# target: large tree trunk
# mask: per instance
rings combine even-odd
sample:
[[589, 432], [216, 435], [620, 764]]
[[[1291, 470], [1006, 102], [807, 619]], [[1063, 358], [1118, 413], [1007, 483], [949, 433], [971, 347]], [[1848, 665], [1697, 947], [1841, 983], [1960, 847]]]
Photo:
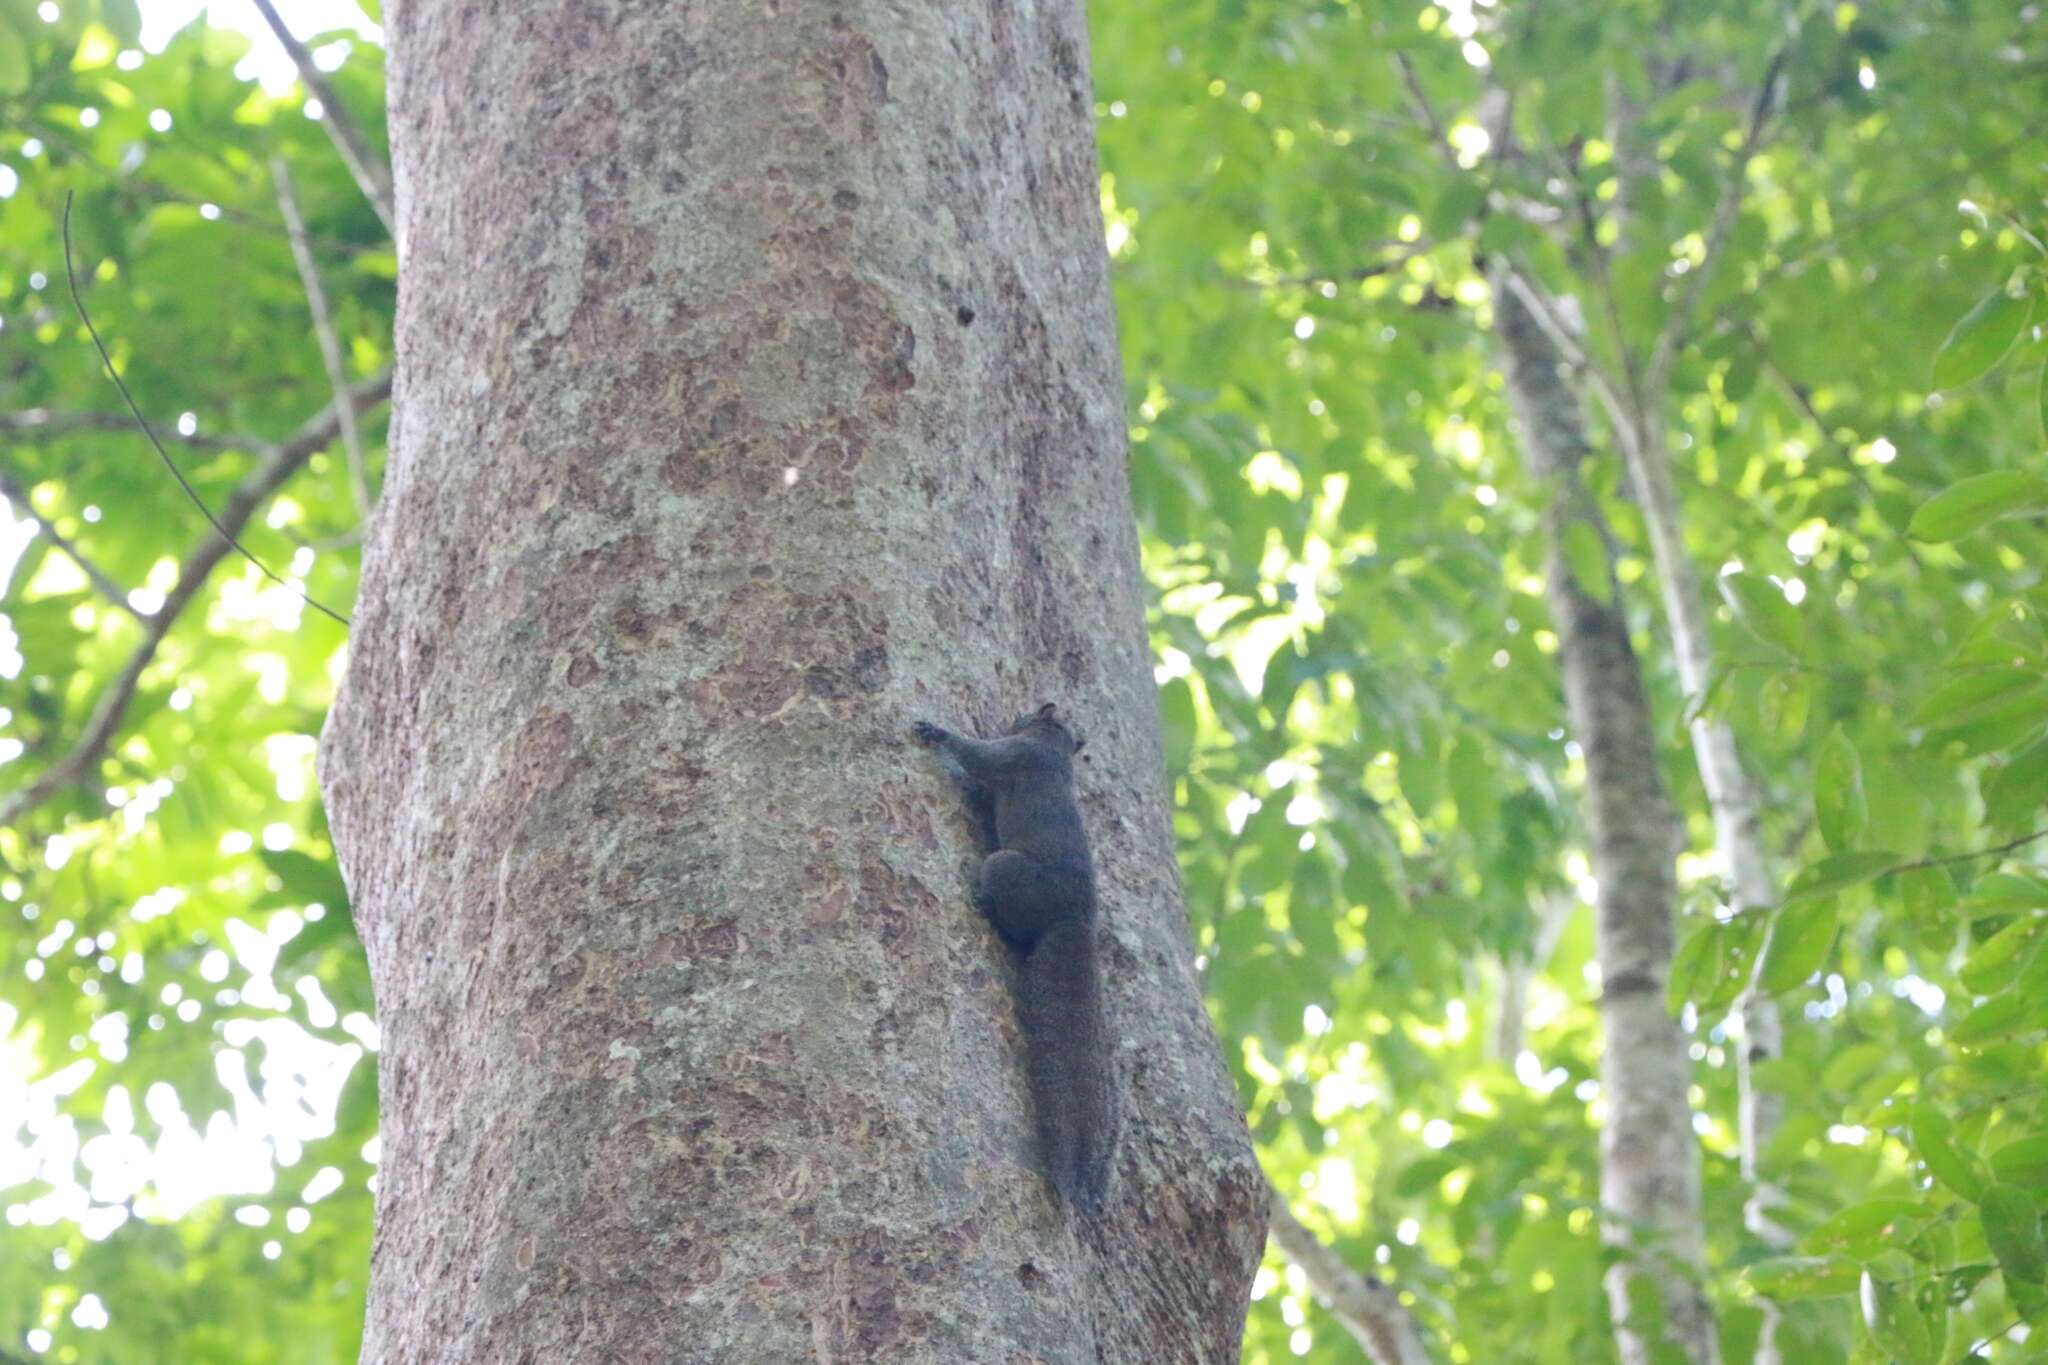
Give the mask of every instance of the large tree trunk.
[[[1570, 727], [1586, 758], [1584, 805], [1590, 865], [1598, 885], [1596, 951], [1602, 974], [1602, 1094], [1608, 1112], [1601, 1133], [1601, 1192], [1607, 1241], [1626, 1250], [1606, 1279], [1623, 1365], [1650, 1365], [1671, 1342], [1695, 1365], [1710, 1365], [1719, 1358], [1714, 1322], [1698, 1277], [1703, 1256], [1699, 1156], [1688, 1100], [1689, 1066], [1685, 1041], [1666, 1004], [1677, 894], [1674, 864], [1682, 832], [1661, 781], [1656, 733], [1598, 506], [1579, 478], [1588, 450], [1583, 411], [1561, 378], [1558, 352], [1514, 287], [1495, 287], [1495, 306], [1506, 384], [1526, 460], [1550, 491], [1548, 601], [1557, 628]], [[1566, 553], [1574, 540], [1594, 546], [1602, 582], [1582, 580], [1589, 557]]]
[[[1234, 1361], [1249, 1278], [1264, 1241], [1266, 1195], [1193, 981], [1178, 893], [1141, 600], [1079, 8], [902, 3], [633, 5], [623, 0], [561, 0], [518, 8], [392, 3], [388, 16], [402, 267], [394, 434], [345, 683], [322, 753], [329, 807], [382, 1008], [383, 1157], [366, 1361]], [[1078, 784], [1101, 875], [1104, 961], [1126, 1120], [1106, 1217], [1092, 1228], [1054, 1201], [1035, 1141], [1003, 946], [969, 906], [970, 828], [944, 777], [910, 739], [913, 718], [982, 727], [1055, 699], [1089, 739]]]

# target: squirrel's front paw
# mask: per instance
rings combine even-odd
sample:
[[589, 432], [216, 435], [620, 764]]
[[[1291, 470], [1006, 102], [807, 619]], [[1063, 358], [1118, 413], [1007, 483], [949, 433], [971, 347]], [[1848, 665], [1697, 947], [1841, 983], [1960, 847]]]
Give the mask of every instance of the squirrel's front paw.
[[918, 741], [927, 746], [937, 745], [947, 737], [948, 732], [941, 727], [928, 721], [920, 720], [913, 725], [913, 731]]

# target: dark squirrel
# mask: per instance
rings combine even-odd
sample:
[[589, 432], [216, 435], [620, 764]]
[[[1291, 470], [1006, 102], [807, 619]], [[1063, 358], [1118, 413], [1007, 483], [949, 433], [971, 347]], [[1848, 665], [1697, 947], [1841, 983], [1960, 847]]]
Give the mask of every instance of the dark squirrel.
[[1047, 704], [992, 741], [967, 738], [920, 720], [914, 730], [959, 785], [989, 851], [975, 876], [974, 903], [1021, 957], [1015, 997], [1026, 1041], [1030, 1087], [1051, 1180], [1068, 1205], [1092, 1217], [1100, 1212], [1107, 1194], [1116, 1138], [1112, 1067], [1095, 937], [1096, 899], [1092, 861], [1074, 792], [1072, 758], [1083, 746]]

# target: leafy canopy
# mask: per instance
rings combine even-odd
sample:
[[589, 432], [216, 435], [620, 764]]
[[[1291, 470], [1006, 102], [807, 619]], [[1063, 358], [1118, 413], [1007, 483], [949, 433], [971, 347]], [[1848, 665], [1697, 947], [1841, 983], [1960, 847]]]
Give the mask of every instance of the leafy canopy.
[[[1781, 8], [1733, 0], [1678, 7], [1140, 0], [1094, 10], [1099, 125], [1161, 696], [1189, 912], [1210, 1003], [1270, 1176], [1353, 1269], [1390, 1279], [1445, 1360], [1577, 1361], [1612, 1357], [1598, 1219], [1599, 1039], [1577, 749], [1563, 727], [1539, 508], [1501, 400], [1486, 267], [1506, 259], [1579, 309], [1589, 364], [1625, 373], [1709, 264], [1662, 403], [1691, 560], [1716, 592], [1711, 686], [1681, 694], [1643, 525], [1596, 404], [1592, 467], [1690, 835], [1672, 1003], [1690, 1033], [1706, 1179], [1707, 1278], [1728, 1360], [1748, 1360], [1764, 1295], [1784, 1306], [1780, 1348], [1796, 1361], [2025, 1359], [2006, 1334], [2048, 1305], [2048, 1121], [2042, 1091], [2048, 974], [2048, 688], [2043, 627], [2044, 212], [2029, 187], [2043, 111], [2040, 40], [2015, 4]], [[0, 1114], [0, 1349], [73, 1359], [348, 1360], [356, 1353], [374, 1161], [371, 1002], [309, 774], [341, 635], [231, 560], [164, 635], [89, 772], [0, 831]], [[331, 397], [268, 164], [288, 164], [351, 382], [388, 366], [394, 258], [381, 227], [297, 96], [273, 100], [233, 76], [245, 40], [195, 26], [141, 58], [132, 3], [0, 4], [0, 411], [110, 412], [114, 401], [65, 303], [55, 210], [74, 191], [81, 284], [143, 409], [194, 439], [173, 454], [216, 508]], [[61, 762], [145, 639], [147, 616], [205, 530], [130, 432], [0, 425], [6, 492], [122, 592], [109, 596], [45, 532], [27, 540], [7, 586], [0, 787], [15, 790]], [[353, 589], [357, 513], [339, 443], [315, 454], [245, 528], [249, 548], [337, 606]], [[1735, 915], [1683, 726], [1700, 709], [1728, 723], [1760, 791], [1780, 903]], [[1796, 1245], [1774, 1249], [1743, 1227], [1731, 1003], [1752, 977], [1782, 1004], [1787, 1045], [1760, 1075], [1785, 1114], [1760, 1163]], [[1363, 1358], [1277, 1254], [1257, 1285], [1246, 1360]], [[357, 42], [328, 80], [379, 142], [380, 54]], [[1736, 156], [1759, 82], [1777, 70], [1785, 95], [1753, 162]], [[1732, 173], [1745, 191], [1712, 263], [1707, 248]], [[382, 418], [365, 416], [373, 479]]]

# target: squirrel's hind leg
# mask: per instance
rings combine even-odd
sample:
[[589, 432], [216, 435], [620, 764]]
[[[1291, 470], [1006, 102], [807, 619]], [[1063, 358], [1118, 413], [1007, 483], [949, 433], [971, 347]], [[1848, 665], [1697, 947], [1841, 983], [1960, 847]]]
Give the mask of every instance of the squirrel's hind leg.
[[982, 861], [975, 889], [975, 905], [995, 926], [1004, 939], [1020, 951], [1030, 951], [1058, 912], [1060, 888], [1040, 863], [1023, 853], [1014, 849], [995, 852]]

